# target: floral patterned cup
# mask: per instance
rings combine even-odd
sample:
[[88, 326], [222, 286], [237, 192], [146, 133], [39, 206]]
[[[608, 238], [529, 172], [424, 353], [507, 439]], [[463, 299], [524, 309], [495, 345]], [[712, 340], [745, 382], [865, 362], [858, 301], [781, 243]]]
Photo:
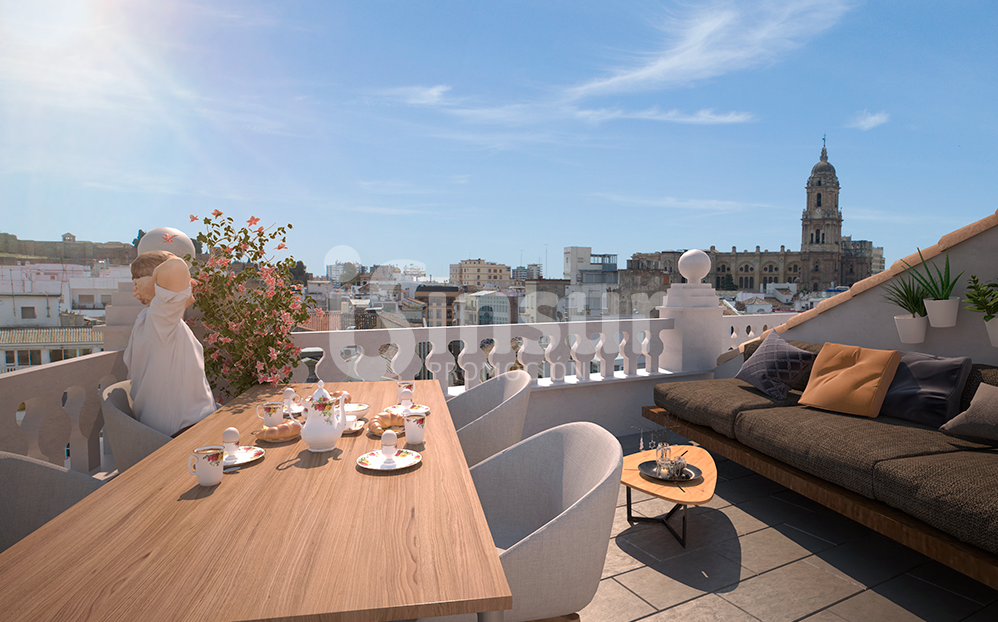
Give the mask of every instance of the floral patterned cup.
[[220, 445], [211, 445], [197, 448], [193, 450], [193, 454], [189, 457], [188, 466], [190, 473], [195, 474], [199, 485], [208, 487], [220, 484], [223, 474], [223, 464], [224, 448]]
[[405, 424], [405, 430], [406, 440], [408, 444], [417, 445], [423, 442], [425, 434], [425, 429], [426, 417], [422, 414], [407, 414], [404, 416]]
[[[257, 405], [257, 416], [262, 419], [267, 427], [273, 427], [282, 424], [284, 416], [283, 412], [284, 406], [283, 402], [268, 402], [261, 405]], [[262, 408], [264, 414], [259, 414]]]

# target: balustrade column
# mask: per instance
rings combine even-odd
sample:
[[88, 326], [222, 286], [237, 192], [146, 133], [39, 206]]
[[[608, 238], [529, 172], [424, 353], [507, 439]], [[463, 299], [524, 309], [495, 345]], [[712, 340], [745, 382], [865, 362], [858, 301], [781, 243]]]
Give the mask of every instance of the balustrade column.
[[673, 284], [669, 288], [665, 306], [657, 307], [660, 318], [674, 319], [674, 329], [662, 332], [664, 351], [660, 357], [661, 367], [671, 371], [698, 371], [714, 369], [717, 358], [726, 348], [722, 329], [723, 312], [719, 306], [719, 300], [712, 286], [700, 280], [710, 272], [711, 265], [710, 258], [703, 251], [694, 249], [683, 254], [679, 261], [679, 272], [688, 280], [687, 284]]

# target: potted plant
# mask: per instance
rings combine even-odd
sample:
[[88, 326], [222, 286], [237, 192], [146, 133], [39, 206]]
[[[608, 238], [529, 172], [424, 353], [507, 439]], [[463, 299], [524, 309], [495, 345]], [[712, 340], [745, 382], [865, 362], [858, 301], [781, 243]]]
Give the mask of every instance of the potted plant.
[[901, 342], [907, 344], [923, 343], [928, 322], [926, 315], [926, 308], [924, 303], [927, 293], [914, 277], [906, 279], [900, 275], [896, 282], [883, 286], [887, 292], [883, 297], [888, 301], [903, 309], [907, 314], [893, 316], [895, 321]]
[[950, 297], [953, 290], [963, 272], [951, 279], [948, 252], [946, 256], [945, 269], [941, 270], [933, 263], [931, 267], [936, 271], [934, 275], [919, 248], [918, 253], [925, 268], [925, 275], [919, 273], [915, 268], [904, 262], [911, 271], [911, 275], [925, 290], [928, 296], [925, 301], [925, 305], [930, 325], [934, 327], [950, 327], [955, 326], [957, 313], [959, 309], [960, 297]]
[[965, 307], [967, 310], [984, 314], [984, 320], [992, 346], [998, 347], [998, 298], [998, 283], [983, 283], [973, 274], [969, 280], [969, 288], [965, 296], [970, 305]]

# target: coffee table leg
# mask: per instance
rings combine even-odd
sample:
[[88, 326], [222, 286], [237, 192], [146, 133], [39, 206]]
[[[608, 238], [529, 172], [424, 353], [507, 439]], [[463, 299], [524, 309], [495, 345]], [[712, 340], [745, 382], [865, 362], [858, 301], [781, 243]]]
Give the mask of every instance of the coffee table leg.
[[479, 622], [502, 622], [504, 617], [503, 611], [499, 611], [479, 612], [477, 615]]
[[[686, 549], [687, 526], [687, 505], [676, 504], [667, 514], [657, 517], [634, 516], [632, 513], [631, 492], [631, 488], [625, 485], [626, 491], [626, 502], [627, 518], [628, 522], [651, 522], [664, 524], [681, 545], [681, 546]], [[668, 521], [679, 509], [682, 509], [682, 535], [679, 534]]]

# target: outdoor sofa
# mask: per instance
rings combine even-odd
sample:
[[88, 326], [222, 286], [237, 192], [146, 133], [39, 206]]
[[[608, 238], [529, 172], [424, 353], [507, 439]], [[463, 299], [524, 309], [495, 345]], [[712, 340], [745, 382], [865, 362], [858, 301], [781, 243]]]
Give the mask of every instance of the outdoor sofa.
[[[860, 416], [800, 404], [809, 383], [816, 383], [812, 360], [787, 384], [785, 398], [772, 397], [741, 377], [658, 384], [654, 391], [655, 406], [644, 406], [642, 415], [709, 449], [998, 590], [998, 367], [904, 351], [894, 357], [912, 364], [898, 364], [887, 388], [880, 387], [882, 405], [872, 404], [873, 411]], [[839, 345], [789, 341], [776, 340], [820, 357], [823, 346], [850, 349]], [[750, 359], [763, 342], [755, 341], [743, 346], [742, 377]], [[769, 365], [779, 367], [780, 349], [770, 353]], [[832, 399], [850, 398], [840, 385]], [[938, 429], [947, 422], [961, 434]], [[783, 365], [784, 374], [794, 375], [793, 366]], [[892, 390], [903, 394], [892, 402]]]

